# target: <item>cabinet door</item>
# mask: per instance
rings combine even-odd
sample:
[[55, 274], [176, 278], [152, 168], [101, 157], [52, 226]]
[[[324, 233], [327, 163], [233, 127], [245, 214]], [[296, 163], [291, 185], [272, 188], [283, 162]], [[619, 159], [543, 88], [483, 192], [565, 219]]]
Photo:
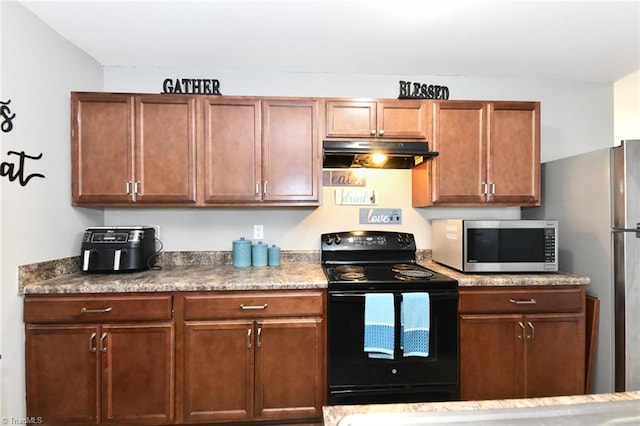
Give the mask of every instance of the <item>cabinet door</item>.
[[537, 314], [525, 316], [526, 333], [527, 337], [526, 342], [525, 362], [526, 366], [525, 393], [525, 397], [543, 397], [565, 395], [575, 395], [584, 393], [585, 349], [585, 320], [583, 314]]
[[196, 127], [195, 98], [190, 96], [167, 96], [152, 95], [148, 96], [137, 96], [135, 100], [136, 120], [136, 161], [134, 189], [136, 201], [142, 202], [193, 203], [196, 199]]
[[460, 326], [460, 387], [462, 400], [505, 399], [523, 397], [523, 391], [520, 384], [523, 378], [523, 330], [520, 326], [522, 315], [461, 315]]
[[377, 128], [376, 109], [377, 105], [375, 101], [348, 101], [328, 100], [326, 103], [326, 136], [330, 138], [370, 138], [377, 136]]
[[540, 184], [539, 119], [539, 103], [531, 102], [496, 102], [489, 105], [489, 119], [490, 127], [488, 141], [487, 180], [491, 185], [491, 195], [488, 202], [515, 205], [540, 205]]
[[82, 93], [73, 92], [71, 96], [72, 120], [72, 201], [74, 205], [86, 203], [127, 203], [132, 201], [127, 189], [133, 179], [133, 130], [134, 108], [132, 96], [120, 94]]
[[258, 202], [262, 198], [260, 101], [208, 97], [203, 99], [204, 165], [204, 199], [205, 203], [228, 202]]
[[262, 102], [263, 120], [263, 200], [268, 201], [312, 202], [316, 205], [319, 201], [319, 182], [321, 177], [320, 154], [320, 146], [318, 136], [318, 101], [267, 100]]
[[174, 328], [172, 324], [141, 324], [139, 325], [104, 325], [100, 337], [98, 347], [102, 354], [102, 418], [104, 423], [146, 423], [157, 424], [171, 422], [174, 417]]
[[236, 321], [190, 322], [185, 323], [184, 346], [184, 391], [183, 400], [185, 421], [192, 422], [244, 420], [253, 417], [253, 391], [254, 337], [253, 322], [245, 320]]
[[289, 319], [278, 320], [262, 320], [257, 322], [256, 351], [256, 361], [255, 374], [256, 378], [255, 395], [256, 416], [262, 418], [320, 417], [325, 391], [323, 373], [323, 345], [322, 322], [321, 318]]
[[379, 102], [377, 106], [377, 123], [378, 137], [387, 138], [397, 138], [420, 139], [425, 140], [427, 137], [427, 103], [423, 101], [414, 101], [401, 100], [397, 101], [389, 101]]
[[61, 424], [65, 425], [77, 423], [94, 424], [99, 422], [98, 403], [98, 358], [97, 345], [100, 327], [88, 325], [77, 326], [69, 325], [50, 326], [42, 325], [26, 325], [26, 390], [27, 416], [45, 418], [48, 424]]
[[430, 174], [432, 181], [432, 204], [456, 204], [485, 203], [483, 184], [487, 182], [486, 173], [486, 109], [485, 104], [478, 102], [451, 101], [433, 104], [433, 124], [434, 132], [432, 148], [440, 154], [429, 162]]

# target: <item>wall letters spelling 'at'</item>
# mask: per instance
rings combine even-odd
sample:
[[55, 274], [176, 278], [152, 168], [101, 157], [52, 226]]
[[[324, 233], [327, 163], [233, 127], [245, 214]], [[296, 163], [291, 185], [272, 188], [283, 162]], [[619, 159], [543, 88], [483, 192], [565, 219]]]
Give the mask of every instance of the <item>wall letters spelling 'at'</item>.
[[[17, 156], [18, 158], [13, 157], [10, 159], [15, 161], [2, 161], [0, 164], [0, 176], [8, 178], [10, 182], [16, 181], [23, 187], [27, 185], [32, 178], [44, 178], [45, 176], [39, 173], [26, 173], [27, 164], [27, 160], [40, 160], [43, 156], [42, 152], [38, 155], [29, 155], [22, 151], [9, 150], [6, 156]], [[17, 115], [11, 111], [10, 106], [11, 99], [7, 101], [0, 101], [0, 117], [2, 121], [0, 124], [0, 130], [4, 133], [10, 133], [13, 129], [13, 121]]]

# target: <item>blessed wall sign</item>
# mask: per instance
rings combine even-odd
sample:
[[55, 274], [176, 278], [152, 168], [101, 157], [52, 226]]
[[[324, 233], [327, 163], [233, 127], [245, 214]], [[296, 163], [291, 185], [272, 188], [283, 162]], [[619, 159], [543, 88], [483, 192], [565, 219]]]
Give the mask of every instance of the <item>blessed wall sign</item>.
[[163, 81], [163, 93], [168, 94], [192, 94], [215, 95], [221, 95], [220, 90], [220, 82], [216, 79], [208, 79], [168, 78]]
[[443, 86], [406, 81], [399, 81], [399, 94], [398, 99], [449, 99], [449, 90], [447, 86]]

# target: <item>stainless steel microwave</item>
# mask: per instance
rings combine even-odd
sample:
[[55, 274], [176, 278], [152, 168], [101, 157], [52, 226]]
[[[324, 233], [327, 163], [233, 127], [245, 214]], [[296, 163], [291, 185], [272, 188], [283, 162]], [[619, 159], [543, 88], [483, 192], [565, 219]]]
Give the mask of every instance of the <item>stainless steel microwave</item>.
[[432, 260], [463, 272], [542, 272], [558, 270], [558, 220], [482, 220], [438, 219], [432, 221]]

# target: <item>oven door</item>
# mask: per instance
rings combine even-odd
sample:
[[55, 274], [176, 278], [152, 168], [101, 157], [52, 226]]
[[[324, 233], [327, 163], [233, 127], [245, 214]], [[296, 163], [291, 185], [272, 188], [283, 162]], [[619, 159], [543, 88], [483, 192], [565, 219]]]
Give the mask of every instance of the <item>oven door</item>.
[[370, 358], [364, 351], [364, 318], [365, 292], [329, 292], [328, 313], [328, 404], [359, 404], [457, 400], [459, 396], [458, 385], [458, 290], [440, 290], [430, 293], [430, 344], [428, 357], [404, 357], [400, 348], [400, 314], [401, 292], [394, 293], [395, 307], [395, 359]]

